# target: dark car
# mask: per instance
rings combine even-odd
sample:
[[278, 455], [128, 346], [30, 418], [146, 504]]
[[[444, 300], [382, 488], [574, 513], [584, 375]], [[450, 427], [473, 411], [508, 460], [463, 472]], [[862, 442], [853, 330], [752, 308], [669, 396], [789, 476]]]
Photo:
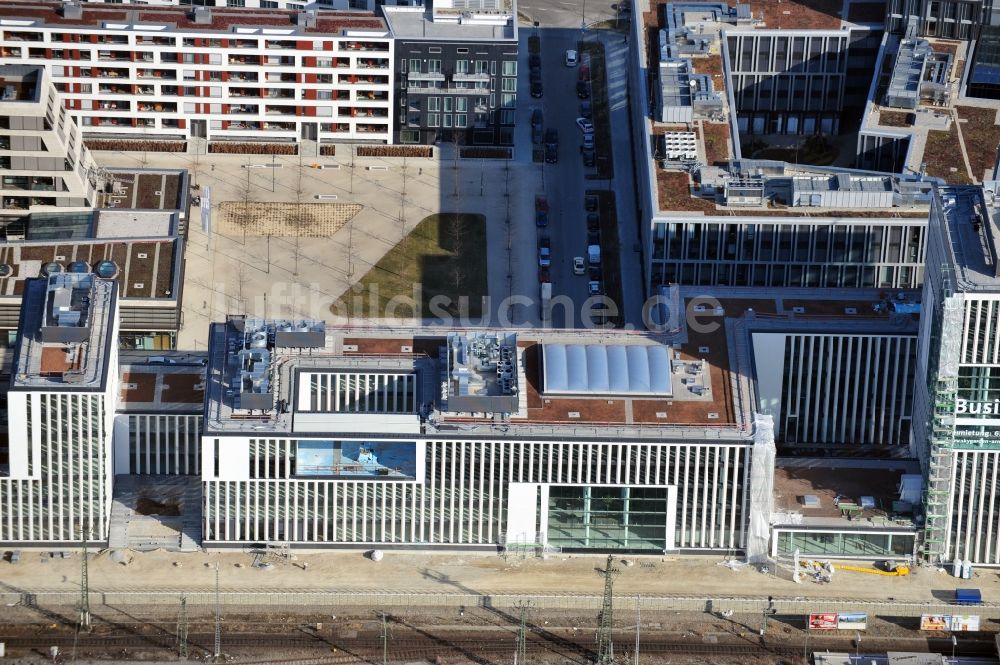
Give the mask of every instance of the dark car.
[[551, 249], [551, 241], [549, 236], [545, 234], [540, 235], [538, 240], [540, 248], [544, 248]]
[[533, 69], [541, 67], [541, 60], [540, 55], [536, 54], [531, 54], [529, 57], [529, 67]]
[[596, 162], [596, 157], [594, 148], [589, 148], [582, 146], [581, 149], [581, 153], [583, 161], [585, 167], [594, 167]]
[[592, 120], [592, 105], [590, 101], [582, 101], [579, 106], [580, 116], [589, 120]]
[[600, 245], [600, 237], [599, 232], [595, 231], [588, 231], [587, 236], [587, 245]]
[[540, 283], [546, 283], [551, 282], [551, 278], [550, 271], [549, 267], [541, 267], [538, 271], [538, 278]]
[[585, 209], [589, 212], [595, 212], [598, 208], [598, 197], [595, 195], [585, 195]]
[[541, 109], [535, 109], [532, 113], [531, 118], [532, 140], [533, 144], [540, 144], [543, 139], [543, 113]]
[[602, 275], [601, 268], [597, 266], [591, 266], [588, 271], [589, 280], [594, 281], [601, 281]]
[[540, 81], [542, 77], [541, 74], [541, 70], [537, 68], [532, 68], [530, 71], [529, 78], [532, 82], [536, 81]]
[[531, 97], [536, 98], [541, 98], [543, 95], [543, 89], [541, 80], [535, 80], [530, 82], [530, 91]]
[[590, 86], [588, 82], [584, 81], [578, 81], [576, 85], [576, 93], [579, 99], [590, 99]]
[[600, 221], [598, 213], [588, 213], [586, 218], [587, 222], [587, 227], [588, 231], [599, 231], [600, 225]]
[[545, 146], [545, 163], [557, 163], [558, 159], [558, 133], [556, 129], [552, 128], [546, 130], [544, 138]]
[[535, 198], [536, 226], [541, 227], [547, 226], [547, 217], [549, 209], [547, 198], [543, 195], [536, 195]]

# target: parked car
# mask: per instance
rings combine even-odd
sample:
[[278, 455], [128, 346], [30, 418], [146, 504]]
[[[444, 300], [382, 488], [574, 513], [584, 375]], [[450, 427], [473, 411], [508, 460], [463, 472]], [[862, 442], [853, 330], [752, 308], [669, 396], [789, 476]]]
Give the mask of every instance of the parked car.
[[583, 162], [585, 167], [594, 167], [596, 162], [596, 156], [594, 148], [588, 148], [584, 146], [581, 146], [581, 151]]
[[578, 81], [576, 85], [576, 91], [578, 98], [583, 99], [590, 99], [590, 87], [588, 82], [582, 81]]
[[592, 244], [587, 247], [588, 263], [591, 265], [600, 265], [601, 261], [601, 254], [600, 245]]
[[598, 207], [598, 197], [595, 195], [585, 195], [585, 207], [586, 211], [591, 212], [597, 211]]
[[587, 245], [595, 245], [600, 244], [600, 236], [598, 231], [587, 231]]
[[571, 49], [566, 51], [565, 56], [565, 65], [568, 67], [573, 67], [577, 66], [578, 62], [578, 55], [577, 51]]
[[544, 139], [545, 145], [545, 163], [558, 163], [558, 146], [559, 142], [557, 129], [549, 128], [545, 133]]
[[592, 281], [602, 281], [602, 274], [600, 266], [591, 266], [588, 271], [588, 279]]
[[579, 129], [585, 134], [593, 134], [594, 130], [594, 127], [591, 121], [583, 117], [578, 117], [575, 122]]
[[529, 80], [533, 82], [541, 80], [542, 76], [540, 68], [534, 68], [534, 67], [530, 69]]
[[535, 144], [540, 144], [543, 139], [543, 113], [541, 109], [534, 109], [531, 116], [532, 142]]
[[551, 249], [551, 241], [550, 237], [546, 234], [541, 234], [538, 239], [539, 247], [543, 247], [546, 248]]
[[547, 268], [551, 266], [551, 249], [544, 247], [540, 247], [538, 251], [538, 255], [539, 267], [543, 268]]
[[538, 278], [540, 283], [551, 283], [550, 267], [540, 267], [538, 271]]
[[595, 281], [593, 280], [588, 282], [588, 291], [589, 295], [600, 295], [602, 292], [602, 286], [600, 281]]
[[541, 98], [543, 95], [543, 89], [541, 80], [533, 80], [530, 84], [530, 93], [531, 97], [536, 98]]
[[531, 54], [529, 57], [529, 68], [541, 68], [541, 59], [539, 54]]
[[592, 105], [590, 101], [584, 101], [579, 104], [580, 116], [589, 120], [592, 120]]
[[582, 63], [579, 68], [578, 73], [578, 81], [590, 81], [590, 69], [588, 63]]
[[543, 195], [536, 195], [535, 200], [535, 211], [536, 227], [543, 227], [547, 226], [547, 217], [549, 209], [547, 198]]
[[589, 149], [593, 150], [595, 147], [595, 141], [593, 133], [587, 133], [583, 135], [583, 143], [582, 145], [583, 149]]
[[578, 256], [573, 258], [573, 271], [575, 275], [585, 275], [585, 262], [583, 256]]
[[600, 231], [600, 221], [599, 214], [595, 212], [587, 214], [586, 218], [588, 231]]

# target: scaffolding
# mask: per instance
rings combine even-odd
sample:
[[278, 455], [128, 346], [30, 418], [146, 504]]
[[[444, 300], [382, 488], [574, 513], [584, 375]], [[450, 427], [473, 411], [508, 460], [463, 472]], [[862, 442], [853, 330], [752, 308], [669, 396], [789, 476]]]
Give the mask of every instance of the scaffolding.
[[763, 565], [769, 562], [770, 521], [773, 510], [774, 469], [776, 453], [774, 438], [773, 417], [769, 415], [754, 413], [753, 443], [749, 484], [750, 490], [749, 521], [746, 545], [747, 562], [754, 565]]
[[940, 295], [942, 299], [939, 345], [936, 376], [929, 377], [931, 409], [929, 424], [928, 457], [928, 479], [925, 497], [925, 524], [923, 536], [924, 559], [936, 563], [949, 559], [948, 541], [951, 507], [951, 480], [955, 439], [955, 413], [962, 332], [964, 328], [964, 297], [954, 292], [952, 276], [948, 267], [943, 265]]

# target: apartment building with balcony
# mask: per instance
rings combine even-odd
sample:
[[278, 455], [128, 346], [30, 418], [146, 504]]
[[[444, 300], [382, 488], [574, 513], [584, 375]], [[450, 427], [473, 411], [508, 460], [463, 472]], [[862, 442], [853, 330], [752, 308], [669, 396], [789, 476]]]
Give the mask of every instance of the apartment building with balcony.
[[518, 54], [516, 7], [514, 0], [477, 0], [459, 3], [451, 0], [437, 0], [426, 7], [383, 7], [383, 13], [395, 39], [396, 67], [394, 81], [397, 103], [393, 139], [397, 143], [419, 143], [454, 142], [460, 144], [512, 145], [517, 100]]
[[391, 133], [393, 41], [382, 19], [369, 12], [304, 12], [196, 7], [129, 7], [38, 2], [7, 2], [0, 20], [0, 63], [33, 64], [44, 68], [87, 138], [285, 143], [351, 141], [390, 142]]
[[40, 212], [89, 210], [97, 200], [95, 166], [89, 151], [84, 145], [79, 127], [63, 106], [61, 95], [56, 91], [46, 70], [42, 66], [20, 65], [0, 65], [0, 210], [0, 221]]

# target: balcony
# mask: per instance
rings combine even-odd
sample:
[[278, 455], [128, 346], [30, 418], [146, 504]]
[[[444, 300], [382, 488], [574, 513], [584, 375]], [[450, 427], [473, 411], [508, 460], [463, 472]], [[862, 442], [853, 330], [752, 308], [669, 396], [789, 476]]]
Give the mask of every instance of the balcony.
[[87, 121], [90, 120], [89, 126], [131, 126], [132, 121], [131, 118], [101, 117], [95, 117], [91, 118], [85, 118], [83, 123], [86, 127], [88, 125]]
[[373, 117], [384, 118], [388, 117], [388, 109], [371, 107], [352, 107], [348, 108], [340, 108], [338, 111], [338, 117], [357, 117], [361, 118], [366, 117]]
[[129, 70], [126, 68], [95, 68], [90, 71], [94, 76], [104, 78], [128, 78], [129, 74]]
[[381, 58], [358, 58], [357, 61], [356, 67], [360, 69], [389, 69], [389, 60]]
[[225, 129], [232, 130], [261, 130], [263, 123], [254, 121], [237, 121], [235, 122], [229, 122]]
[[360, 90], [356, 90], [356, 100], [361, 101], [388, 101], [389, 97], [389, 91]]
[[270, 49], [274, 49], [295, 50], [297, 47], [296, 41], [292, 40], [265, 40], [265, 48]]
[[9, 41], [43, 41], [43, 35], [39, 32], [15, 31], [7, 31], [5, 34], [5, 39]]
[[102, 95], [109, 94], [114, 94], [129, 95], [134, 93], [131, 85], [124, 84], [120, 85], [110, 84], [100, 84], [98, 87], [98, 93]]
[[137, 62], [154, 62], [155, 59], [153, 54], [150, 52], [135, 52], [134, 60]]
[[264, 61], [264, 66], [275, 66], [290, 67], [295, 65], [295, 58], [290, 56], [267, 56]]
[[260, 66], [261, 62], [261, 56], [253, 55], [230, 55], [228, 59], [228, 65], [243, 65], [247, 64]]
[[389, 51], [388, 42], [354, 41], [346, 41], [340, 43], [340, 50], [345, 51]]
[[98, 61], [131, 62], [131, 54], [126, 51], [106, 51], [102, 50], [98, 52]]
[[120, 45], [128, 45], [128, 40], [126, 35], [99, 35], [96, 41], [97, 44]]
[[139, 112], [168, 113], [172, 113], [176, 112], [177, 108], [176, 102], [164, 102], [160, 101], [152, 102], [145, 102], [141, 101], [137, 104]]
[[168, 46], [172, 47], [176, 45], [176, 38], [157, 36], [143, 36], [141, 35], [136, 37], [136, 45]]
[[98, 100], [94, 102], [95, 110], [110, 111], [131, 111], [130, 102], [118, 100]]
[[137, 71], [137, 77], [141, 79], [153, 79], [176, 80], [176, 72], [172, 70], [163, 70], [141, 69]]
[[141, 128], [155, 128], [156, 124], [155, 119], [149, 118], [137, 118], [135, 122], [136, 122], [136, 127]]
[[262, 97], [260, 88], [234, 88], [229, 89], [229, 97], [251, 97], [258, 98]]
[[54, 178], [48, 177], [9, 176], [5, 176], [2, 180], [0, 187], [5, 190], [44, 191], [56, 191]]
[[323, 132], [340, 133], [346, 133], [350, 131], [350, 127], [349, 123], [338, 123], [334, 124], [328, 123], [322, 123], [319, 130]]
[[266, 115], [277, 115], [296, 116], [295, 106], [276, 106], [268, 105], [266, 108]]
[[384, 124], [373, 124], [365, 123], [356, 125], [356, 131], [360, 133], [373, 133], [388, 134], [388, 125]]
[[235, 40], [230, 40], [230, 48], [255, 49], [259, 48], [259, 41], [255, 39], [237, 39]]
[[389, 81], [388, 76], [376, 75], [339, 74], [338, 77], [338, 83], [342, 85], [373, 84], [384, 85], [388, 85]]
[[228, 75], [228, 81], [245, 82], [258, 82], [258, 74], [255, 72], [230, 72]]
[[250, 105], [236, 104], [229, 106], [229, 114], [235, 115], [240, 114], [251, 114], [256, 115], [259, 111], [259, 105]]
[[0, 136], [0, 150], [10, 150], [10, 136]]
[[8, 57], [19, 58], [21, 57], [22, 49], [18, 47], [4, 47], [0, 49], [0, 57]]
[[296, 74], [292, 73], [277, 73], [274, 72], [266, 74], [266, 82], [273, 82], [296, 83]]
[[266, 93], [264, 96], [271, 99], [295, 99], [295, 91], [290, 89], [272, 89], [266, 89]]
[[29, 208], [31, 199], [27, 197], [3, 197], [3, 210], [28, 210]]

